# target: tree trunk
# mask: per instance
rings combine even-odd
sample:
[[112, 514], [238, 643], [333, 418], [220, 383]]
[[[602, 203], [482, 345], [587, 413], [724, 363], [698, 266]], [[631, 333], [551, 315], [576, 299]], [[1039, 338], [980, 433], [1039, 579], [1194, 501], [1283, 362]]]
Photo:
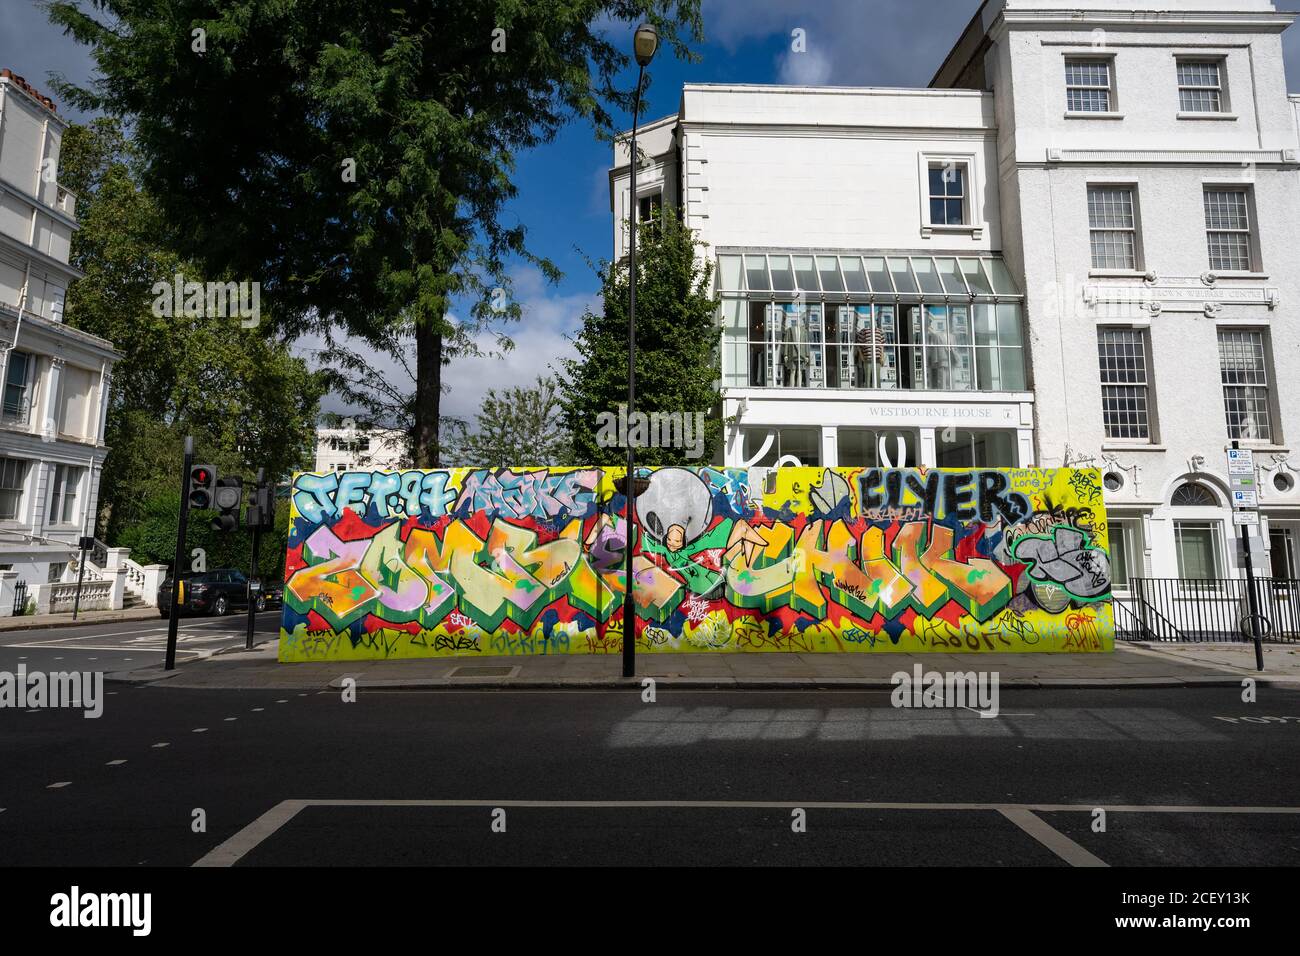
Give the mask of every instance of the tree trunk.
[[415, 331], [416, 355], [416, 386], [415, 393], [413, 459], [416, 468], [437, 468], [440, 462], [440, 449], [439, 434], [443, 340], [436, 328], [437, 320], [429, 323], [417, 321]]

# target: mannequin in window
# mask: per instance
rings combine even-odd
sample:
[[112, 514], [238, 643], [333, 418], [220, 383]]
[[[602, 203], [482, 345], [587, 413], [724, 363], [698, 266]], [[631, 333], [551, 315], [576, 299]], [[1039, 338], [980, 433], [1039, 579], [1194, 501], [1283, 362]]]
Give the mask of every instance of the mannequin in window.
[[858, 387], [864, 388], [879, 387], [879, 370], [884, 362], [884, 335], [871, 321], [868, 316], [859, 316], [859, 326], [854, 337], [855, 374]]
[[805, 325], [804, 313], [787, 313], [785, 334], [781, 346], [781, 362], [783, 374], [783, 384], [787, 387], [808, 387], [809, 346], [807, 332]]

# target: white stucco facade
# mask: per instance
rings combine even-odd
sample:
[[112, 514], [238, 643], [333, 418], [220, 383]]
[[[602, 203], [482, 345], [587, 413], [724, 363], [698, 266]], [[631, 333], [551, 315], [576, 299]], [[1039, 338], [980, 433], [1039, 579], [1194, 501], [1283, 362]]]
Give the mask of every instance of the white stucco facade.
[[[1128, 577], [1220, 577], [1241, 575], [1224, 457], [1231, 440], [1254, 450], [1265, 553], [1256, 555], [1257, 571], [1277, 577], [1300, 577], [1300, 455], [1292, 450], [1300, 427], [1300, 279], [1292, 268], [1300, 238], [1300, 98], [1287, 94], [1280, 35], [1295, 19], [1266, 0], [987, 0], [924, 91], [686, 84], [678, 112], [642, 128], [637, 208], [654, 216], [656, 194], [697, 231], [717, 272], [725, 418], [732, 422], [723, 464], [898, 464], [898, 432], [905, 433], [906, 465], [1091, 466], [1104, 470], [1119, 591]], [[629, 156], [623, 145], [610, 172], [615, 255], [625, 255]], [[847, 288], [854, 262], [900, 272], [857, 293]], [[964, 207], [933, 206], [939, 166], [955, 181]], [[956, 290], [922, 271], [960, 270], [969, 281]], [[801, 261], [824, 275], [788, 280]], [[862, 340], [856, 321], [863, 308], [875, 321]], [[951, 208], [960, 208], [957, 226], [934, 221]], [[792, 315], [808, 328], [783, 341]]]
[[330, 472], [360, 469], [395, 469], [409, 466], [404, 437], [399, 430], [353, 426], [338, 428], [317, 427], [316, 432], [316, 443], [314, 467], [317, 472]]
[[101, 471], [107, 452], [104, 434], [112, 367], [119, 356], [107, 342], [63, 323], [65, 292], [79, 272], [68, 264], [71, 234], [76, 228], [74, 196], [58, 184], [59, 149], [65, 125], [49, 101], [21, 79], [6, 72], [0, 75], [0, 387], [4, 388], [0, 410], [0, 615], [11, 612], [14, 587], [20, 580], [33, 589], [69, 577], [80, 537], [94, 534]]
[[[1241, 574], [1224, 452], [1234, 438], [1255, 453], [1262, 527], [1250, 530], [1270, 547], [1255, 560], [1257, 573], [1295, 579], [1300, 530], [1300, 457], [1294, 451], [1299, 424], [1300, 284], [1293, 267], [1300, 233], [1300, 175], [1295, 98], [1287, 95], [1280, 35], [1295, 19], [1266, 0], [1168, 0], [1149, 10], [1110, 0], [990, 0], [937, 74], [934, 85], [979, 85], [993, 92], [996, 105], [1005, 257], [1026, 291], [1037, 421], [1035, 459], [1043, 467], [1085, 463], [1104, 469], [1113, 542], [1128, 575], [1159, 578], [1236, 576]], [[1105, 89], [1101, 109], [1070, 110], [1071, 64], [1092, 64]], [[1120, 225], [1134, 249], [1112, 259], [1115, 232], [1097, 228], [1102, 254], [1093, 249], [1094, 227]], [[1118, 197], [1131, 213], [1109, 221], [1102, 207]], [[1114, 355], [1141, 355], [1141, 371], [1116, 367]], [[1225, 202], [1240, 210], [1240, 221], [1219, 221]], [[1232, 225], [1232, 236], [1211, 228]]]

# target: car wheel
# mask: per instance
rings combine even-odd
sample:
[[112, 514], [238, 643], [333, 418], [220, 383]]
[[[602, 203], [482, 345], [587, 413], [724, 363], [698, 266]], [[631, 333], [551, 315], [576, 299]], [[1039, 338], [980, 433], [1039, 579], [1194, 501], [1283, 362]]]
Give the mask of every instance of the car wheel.
[[255, 610], [259, 613], [266, 610], [266, 599], [264, 595], [259, 595], [255, 600]]
[[213, 613], [217, 616], [225, 616], [228, 610], [228, 603], [225, 595], [218, 595], [215, 600], [213, 606]]

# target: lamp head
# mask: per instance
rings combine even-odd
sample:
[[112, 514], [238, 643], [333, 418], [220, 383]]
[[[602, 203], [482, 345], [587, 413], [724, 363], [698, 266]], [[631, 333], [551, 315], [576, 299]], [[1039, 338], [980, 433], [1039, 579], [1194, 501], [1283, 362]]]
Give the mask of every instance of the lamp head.
[[656, 54], [659, 43], [659, 37], [656, 29], [653, 24], [647, 22], [638, 26], [634, 34], [634, 53], [637, 63], [642, 67], [648, 66]]

